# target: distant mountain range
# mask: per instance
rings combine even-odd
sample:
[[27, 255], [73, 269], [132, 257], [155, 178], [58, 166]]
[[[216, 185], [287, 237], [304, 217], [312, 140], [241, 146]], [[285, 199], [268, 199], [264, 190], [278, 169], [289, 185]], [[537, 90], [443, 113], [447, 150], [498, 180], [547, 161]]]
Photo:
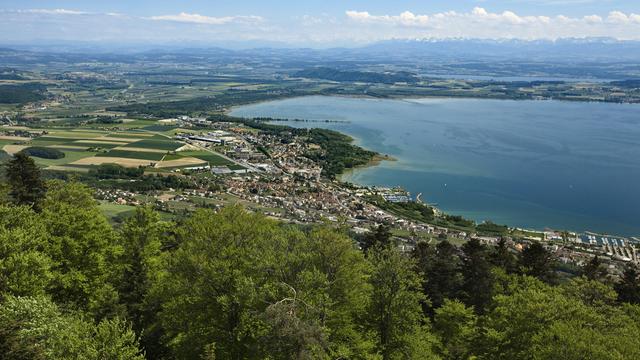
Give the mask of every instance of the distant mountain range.
[[569, 38], [552, 41], [548, 40], [536, 40], [532, 41], [518, 40], [481, 40], [475, 39], [469, 40], [461, 39], [439, 40], [428, 39], [408, 40], [394, 40], [378, 42], [356, 50], [366, 53], [397, 58], [406, 58], [406, 56], [444, 56], [449, 58], [478, 56], [485, 58], [511, 58], [535, 60], [566, 60], [570, 59], [584, 61], [593, 60], [597, 61], [608, 60], [618, 61], [623, 60], [640, 60], [640, 41], [623, 41], [607, 38], [595, 38], [577, 39]]
[[585, 60], [590, 59], [601, 60], [605, 59], [616, 60], [640, 60], [640, 41], [623, 41], [610, 38], [567, 38], [555, 40], [479, 39], [402, 39], [382, 41], [362, 46], [322, 48], [317, 46], [308, 47], [270, 41], [266, 42], [255, 41], [247, 42], [197, 43], [170, 43], [164, 44], [142, 43], [101, 43], [60, 41], [56, 42], [42, 41], [25, 44], [0, 44], [4, 48], [40, 52], [100, 54], [108, 53], [131, 54], [146, 52], [175, 53], [188, 49], [190, 53], [197, 52], [222, 51], [230, 53], [252, 53], [257, 52], [293, 53], [312, 55], [329, 55], [344, 54], [396, 58], [423, 56], [469, 57], [478, 56], [485, 58], [525, 58], [564, 59], [569, 58]]
[[243, 63], [275, 69], [281, 69], [282, 73], [295, 76], [297, 71], [314, 71], [308, 74], [300, 73], [296, 75], [339, 80], [350, 79], [357, 82], [360, 77], [371, 78], [371, 71], [378, 72], [381, 82], [410, 81], [415, 73], [439, 76], [460, 75], [510, 77], [517, 76], [560, 77], [615, 80], [640, 79], [640, 41], [623, 41], [607, 38], [588, 38], [581, 39], [537, 40], [533, 41], [517, 40], [448, 39], [388, 40], [357, 47], [314, 48], [290, 47], [280, 43], [243, 42], [219, 44], [187, 43], [175, 44], [158, 44], [50, 42], [23, 44], [0, 44], [0, 66], [16, 67], [23, 64], [103, 62], [152, 62], [208, 64], [215, 63]]

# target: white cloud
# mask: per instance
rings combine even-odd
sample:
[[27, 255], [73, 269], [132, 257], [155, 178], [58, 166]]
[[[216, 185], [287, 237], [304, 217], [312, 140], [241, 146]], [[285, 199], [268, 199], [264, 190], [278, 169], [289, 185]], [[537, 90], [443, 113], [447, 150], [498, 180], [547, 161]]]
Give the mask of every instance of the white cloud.
[[214, 17], [206, 16], [198, 14], [192, 14], [183, 12], [176, 15], [170, 15], [154, 16], [150, 17], [151, 20], [162, 21], [170, 21], [188, 23], [219, 25], [227, 24], [233, 22], [243, 22], [248, 23], [255, 22], [259, 22], [263, 20], [263, 18], [258, 16], [236, 16]]
[[355, 11], [351, 10], [345, 12], [348, 18], [355, 21], [375, 23], [373, 22], [382, 22], [392, 24], [408, 26], [431, 26], [436, 19], [439, 22], [467, 20], [465, 21], [488, 22], [495, 23], [499, 22], [516, 25], [542, 23], [545, 24], [550, 22], [552, 18], [545, 16], [520, 16], [511, 11], [505, 11], [501, 13], [491, 13], [480, 7], [476, 7], [469, 13], [459, 13], [452, 11], [430, 15], [417, 15], [410, 12], [406, 11], [397, 16], [389, 15], [372, 15], [368, 12], [364, 11]]
[[586, 16], [583, 18], [586, 22], [591, 23], [601, 23], [603, 20], [601, 16], [595, 15], [588, 15], [590, 16]]
[[27, 9], [25, 10], [18, 10], [15, 12], [20, 13], [42, 14], [53, 15], [83, 15], [90, 14], [87, 12], [74, 10], [64, 9]]
[[490, 12], [481, 7], [476, 7], [469, 12], [457, 12], [453, 11], [431, 14], [416, 14], [406, 11], [398, 15], [375, 15], [365, 11], [348, 10], [345, 14], [350, 23], [361, 27], [370, 26], [385, 26], [384, 34], [394, 34], [393, 37], [428, 37], [441, 38], [445, 37], [488, 38], [555, 39], [565, 37], [612, 37], [620, 39], [640, 39], [640, 15], [634, 14], [628, 14], [618, 11], [611, 11], [606, 18], [596, 15], [585, 16], [580, 18], [562, 15], [552, 16], [523, 16], [512, 11]]
[[607, 18], [607, 21], [612, 23], [625, 24], [632, 23], [640, 24], [640, 15], [632, 13], [628, 15], [619, 11], [612, 11]]
[[619, 11], [612, 11], [607, 18], [607, 21], [613, 23], [625, 23], [629, 22], [629, 17], [625, 14]]
[[384, 15], [380, 16], [374, 16], [365, 11], [364, 12], [352, 11], [347, 11], [346, 13], [348, 17], [357, 21], [366, 22], [382, 22], [391, 24], [395, 23], [407, 26], [427, 26], [429, 23], [429, 15], [416, 15], [411, 12], [407, 11], [404, 12], [399, 15], [395, 16]]
[[515, 39], [544, 39], [600, 37], [609, 37], [625, 40], [640, 40], [640, 14], [617, 11], [580, 17], [572, 17], [564, 15], [542, 16], [531, 16], [510, 11], [491, 12], [482, 7], [476, 7], [467, 11], [450, 11], [423, 14], [409, 11], [392, 14], [374, 14], [364, 10], [349, 10], [342, 14], [310, 14], [290, 18], [267, 20], [259, 16], [210, 16], [187, 12], [154, 16], [138, 16], [119, 13], [102, 13], [65, 9], [34, 9], [16, 10], [0, 9], [0, 41], [27, 41], [31, 39], [100, 40], [124, 41], [133, 39], [139, 41], [171, 41], [252, 40], [256, 39], [288, 42], [301, 44], [308, 43], [338, 44], [347, 46], [388, 39], [440, 39], [444, 38]]

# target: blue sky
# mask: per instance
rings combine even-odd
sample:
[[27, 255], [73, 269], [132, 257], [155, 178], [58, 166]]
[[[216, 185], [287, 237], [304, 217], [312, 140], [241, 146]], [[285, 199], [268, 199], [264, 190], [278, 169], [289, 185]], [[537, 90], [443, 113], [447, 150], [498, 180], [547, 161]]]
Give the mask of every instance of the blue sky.
[[551, 15], [582, 16], [596, 14], [604, 15], [614, 10], [625, 12], [640, 12], [640, 3], [636, 0], [455, 0], [451, 1], [441, 0], [329, 0], [253, 0], [249, 1], [209, 0], [164, 1], [160, 0], [120, 0], [98, 1], [76, 0], [59, 1], [51, 0], [2, 0], [0, 7], [8, 9], [57, 8], [73, 9], [96, 12], [118, 12], [142, 16], [186, 12], [201, 13], [205, 15], [234, 15], [251, 13], [276, 18], [324, 13], [338, 15], [348, 10], [364, 10], [374, 13], [389, 14], [410, 11], [417, 13], [433, 13], [449, 11], [465, 12], [479, 5], [491, 12], [501, 12], [507, 10], [528, 15]]
[[149, 42], [160, 43], [166, 42], [275, 41], [298, 45], [352, 45], [393, 38], [493, 38], [554, 39], [566, 37], [612, 37], [620, 39], [640, 39], [640, 0], [389, 0], [385, 1], [367, 0], [252, 0], [248, 1], [208, 0], [163, 1], [159, 0], [113, 0], [107, 1], [53, 0], [0, 0], [0, 42], [27, 42], [39, 40]]

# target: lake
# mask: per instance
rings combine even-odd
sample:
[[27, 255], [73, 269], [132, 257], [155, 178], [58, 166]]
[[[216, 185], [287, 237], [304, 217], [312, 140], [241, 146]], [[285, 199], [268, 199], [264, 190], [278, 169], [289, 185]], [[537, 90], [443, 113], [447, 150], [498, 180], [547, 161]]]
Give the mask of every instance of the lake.
[[343, 180], [366, 185], [401, 186], [414, 194], [422, 193], [425, 202], [438, 204], [439, 209], [480, 221], [488, 220], [512, 226], [541, 229], [546, 227], [579, 231], [586, 230], [628, 236], [640, 236], [640, 105], [551, 101], [521, 101], [474, 99], [452, 99], [384, 100], [360, 98], [312, 96], [241, 106], [232, 111], [233, 116], [320, 120], [338, 120], [344, 122], [278, 122], [296, 127], [320, 127], [332, 129], [351, 135], [358, 145], [394, 157], [398, 161], [384, 161], [379, 166], [357, 169], [344, 175]]

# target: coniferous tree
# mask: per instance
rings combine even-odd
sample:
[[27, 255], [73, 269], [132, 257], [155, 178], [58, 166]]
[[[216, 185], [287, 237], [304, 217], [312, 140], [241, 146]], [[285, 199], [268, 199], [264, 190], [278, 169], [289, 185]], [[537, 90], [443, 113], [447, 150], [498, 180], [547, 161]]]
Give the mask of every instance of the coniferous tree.
[[11, 199], [10, 194], [11, 189], [8, 183], [6, 182], [0, 182], [0, 205], [6, 205], [11, 203]]
[[392, 239], [392, 235], [390, 231], [390, 227], [384, 224], [380, 224], [375, 231], [372, 231], [366, 234], [362, 242], [361, 246], [364, 252], [368, 252], [371, 248], [378, 247], [385, 247], [393, 245]]
[[482, 313], [487, 305], [489, 304], [493, 295], [493, 276], [491, 270], [491, 266], [487, 259], [487, 248], [476, 239], [472, 239], [462, 246], [463, 253], [461, 270], [463, 279], [461, 288], [462, 292], [461, 296], [468, 306], [473, 306], [477, 312]]
[[10, 195], [14, 203], [21, 205], [29, 205], [38, 210], [46, 192], [45, 184], [41, 177], [40, 171], [33, 160], [26, 154], [20, 152], [15, 155], [13, 159], [8, 162], [6, 169], [6, 175], [10, 188]]
[[[460, 261], [456, 247], [446, 240], [437, 244], [435, 248], [435, 255], [431, 265], [424, 270], [424, 280], [423, 284], [424, 291], [431, 303], [432, 309], [436, 309], [443, 304], [445, 299], [452, 299], [457, 298], [462, 281], [462, 277], [460, 271]], [[429, 314], [433, 315], [432, 310]]]
[[[435, 261], [436, 252], [434, 247], [425, 241], [421, 241], [416, 244], [411, 254], [411, 256], [415, 263], [415, 271], [420, 275], [422, 290], [425, 295], [427, 294], [427, 274], [430, 274]], [[423, 312], [426, 314], [430, 314], [432, 306], [430, 302], [423, 302]]]
[[555, 261], [552, 254], [544, 248], [544, 246], [539, 242], [533, 242], [531, 245], [524, 249], [519, 258], [519, 266], [520, 270], [523, 274], [535, 277], [547, 283], [555, 283], [557, 277], [554, 269], [555, 265]]
[[640, 273], [637, 266], [633, 264], [629, 264], [625, 269], [622, 277], [619, 282], [615, 285], [615, 289], [618, 294], [618, 301], [623, 302], [634, 304], [640, 304]]
[[593, 258], [586, 264], [582, 267], [581, 272], [583, 276], [590, 280], [597, 280], [601, 281], [606, 279], [607, 271], [604, 265], [597, 255]]
[[510, 251], [504, 238], [500, 238], [497, 245], [493, 248], [489, 257], [489, 260], [493, 266], [500, 268], [507, 273], [511, 273], [515, 271], [517, 266], [516, 264], [517, 260], [514, 254]]
[[427, 272], [427, 271], [433, 262], [436, 254], [434, 247], [426, 241], [421, 241], [417, 243], [412, 252], [411, 255], [414, 260], [416, 264], [416, 268], [418, 272]]
[[[139, 333], [150, 323], [153, 313], [157, 311], [146, 302], [146, 297], [150, 290], [152, 282], [158, 271], [161, 252], [161, 240], [169, 224], [161, 221], [159, 215], [149, 207], [137, 207], [133, 216], [125, 221], [120, 234], [123, 250], [122, 262], [123, 266], [123, 279], [119, 287], [121, 301], [127, 308], [128, 318], [132, 321], [134, 329]], [[147, 345], [155, 333], [148, 330], [141, 341]]]

